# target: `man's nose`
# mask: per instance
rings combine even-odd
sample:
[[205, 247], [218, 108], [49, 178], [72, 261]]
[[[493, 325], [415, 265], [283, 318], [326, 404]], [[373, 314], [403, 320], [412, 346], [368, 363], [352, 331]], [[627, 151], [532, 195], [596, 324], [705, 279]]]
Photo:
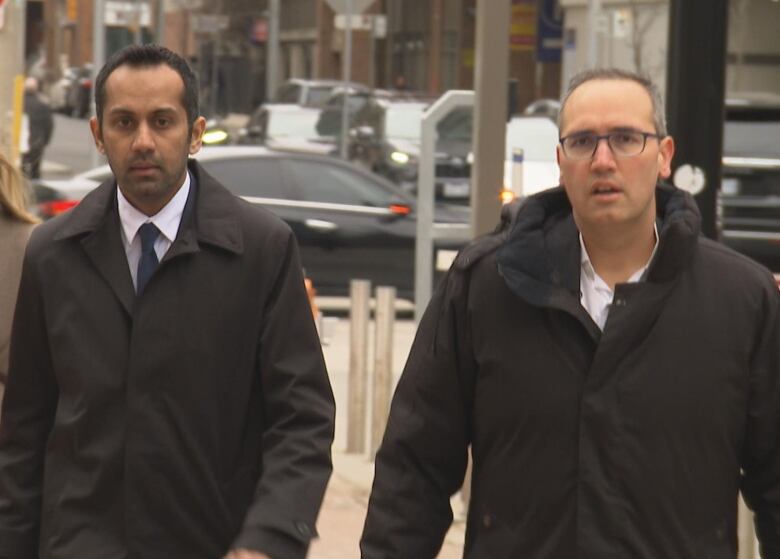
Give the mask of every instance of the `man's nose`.
[[154, 140], [152, 132], [150, 128], [147, 124], [142, 122], [138, 127], [133, 141], [133, 149], [139, 151], [150, 151], [154, 149]]
[[615, 165], [614, 155], [610, 146], [606, 138], [602, 138], [598, 140], [595, 151], [593, 155], [591, 164], [593, 168], [601, 169], [606, 168], [613, 168]]

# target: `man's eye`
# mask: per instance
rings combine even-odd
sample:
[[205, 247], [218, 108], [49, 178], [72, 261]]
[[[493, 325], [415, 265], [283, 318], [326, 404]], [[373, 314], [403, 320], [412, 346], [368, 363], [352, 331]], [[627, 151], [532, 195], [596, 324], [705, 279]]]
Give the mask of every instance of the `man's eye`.
[[124, 118], [120, 118], [115, 121], [116, 126], [120, 128], [129, 128], [132, 124], [132, 123], [131, 119], [122, 117]]
[[168, 118], [160, 117], [155, 120], [155, 122], [157, 127], [160, 128], [166, 128], [170, 126], [171, 122], [172, 121]]
[[592, 145], [593, 141], [593, 137], [589, 135], [580, 136], [571, 138], [570, 143], [572, 147], [584, 147], [590, 145]]
[[634, 133], [616, 133], [612, 135], [612, 141], [619, 145], [632, 145], [641, 142], [641, 135]]

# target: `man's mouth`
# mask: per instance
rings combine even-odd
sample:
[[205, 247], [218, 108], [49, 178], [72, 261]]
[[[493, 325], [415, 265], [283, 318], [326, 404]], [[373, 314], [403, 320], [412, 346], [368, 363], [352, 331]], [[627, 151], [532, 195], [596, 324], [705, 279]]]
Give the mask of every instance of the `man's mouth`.
[[592, 192], [594, 195], [601, 196], [613, 194], [618, 194], [623, 191], [619, 187], [609, 184], [597, 184], [592, 187]]

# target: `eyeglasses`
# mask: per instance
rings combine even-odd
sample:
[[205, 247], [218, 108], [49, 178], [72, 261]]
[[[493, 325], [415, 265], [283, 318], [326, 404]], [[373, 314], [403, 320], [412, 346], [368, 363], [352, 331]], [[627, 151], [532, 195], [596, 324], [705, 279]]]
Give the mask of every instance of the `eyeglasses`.
[[602, 139], [606, 140], [613, 154], [617, 157], [629, 157], [639, 155], [644, 151], [648, 137], [659, 139], [662, 137], [658, 134], [631, 130], [621, 130], [602, 135], [587, 132], [577, 133], [564, 137], [559, 140], [565, 155], [569, 158], [575, 160], [589, 159], [594, 156], [599, 143]]

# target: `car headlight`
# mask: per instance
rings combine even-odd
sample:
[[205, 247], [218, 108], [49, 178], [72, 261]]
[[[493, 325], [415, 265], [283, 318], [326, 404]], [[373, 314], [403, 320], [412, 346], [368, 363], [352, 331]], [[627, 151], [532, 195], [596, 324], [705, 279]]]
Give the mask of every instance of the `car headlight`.
[[411, 159], [410, 155], [404, 152], [398, 151], [393, 151], [390, 155], [391, 160], [396, 163], [401, 165], [405, 165], [409, 163]]
[[212, 129], [214, 130], [209, 130], [204, 133], [202, 138], [202, 142], [207, 145], [220, 144], [227, 140], [228, 134], [225, 130], [219, 129]]

